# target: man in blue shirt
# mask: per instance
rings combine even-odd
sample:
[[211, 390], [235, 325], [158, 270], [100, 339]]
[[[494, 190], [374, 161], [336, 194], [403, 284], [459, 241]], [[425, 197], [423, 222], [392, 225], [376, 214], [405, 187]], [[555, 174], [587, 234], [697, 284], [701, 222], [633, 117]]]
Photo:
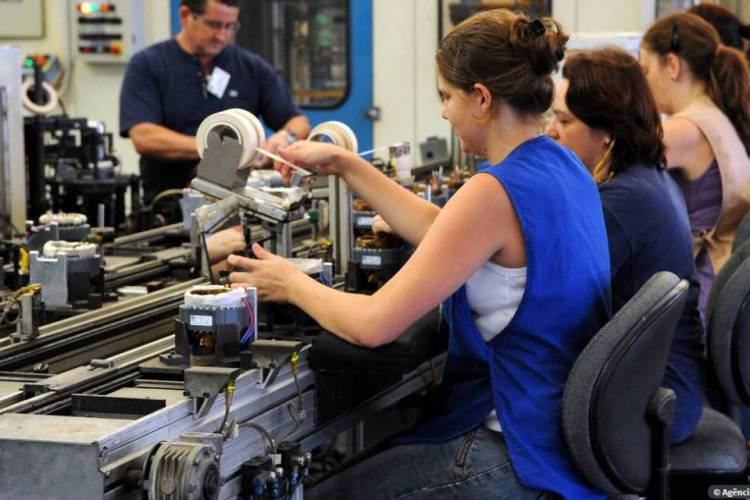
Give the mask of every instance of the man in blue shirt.
[[239, 0], [182, 0], [179, 13], [182, 30], [175, 38], [153, 45], [136, 54], [128, 65], [120, 93], [120, 136], [131, 138], [137, 152], [141, 155], [140, 166], [144, 190], [144, 200], [148, 203], [164, 189], [186, 187], [193, 176], [199, 157], [194, 136], [202, 120], [211, 114], [231, 108], [243, 108], [262, 118], [266, 125], [277, 132], [267, 139], [265, 148], [274, 151], [308, 135], [310, 130], [309, 121], [292, 101], [287, 89], [272, 66], [258, 56], [231, 43], [238, 28]]

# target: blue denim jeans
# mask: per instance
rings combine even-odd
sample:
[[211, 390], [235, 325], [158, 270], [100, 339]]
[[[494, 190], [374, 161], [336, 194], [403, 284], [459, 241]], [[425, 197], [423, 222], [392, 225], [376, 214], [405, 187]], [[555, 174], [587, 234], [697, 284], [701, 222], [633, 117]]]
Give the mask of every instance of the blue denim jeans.
[[325, 500], [348, 499], [431, 499], [501, 499], [536, 500], [542, 496], [542, 492], [528, 489], [521, 485], [514, 471], [502, 434], [481, 427], [445, 443], [396, 446], [374, 456], [342, 472], [305, 493], [305, 498]]

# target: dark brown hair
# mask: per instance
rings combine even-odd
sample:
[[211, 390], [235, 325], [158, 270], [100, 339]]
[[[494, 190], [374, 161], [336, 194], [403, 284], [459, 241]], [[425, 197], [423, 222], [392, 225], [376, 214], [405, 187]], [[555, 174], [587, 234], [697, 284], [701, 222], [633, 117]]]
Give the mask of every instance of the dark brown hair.
[[743, 54], [736, 49], [722, 45], [716, 31], [707, 21], [693, 14], [683, 12], [664, 17], [651, 26], [644, 36], [643, 41], [644, 48], [661, 56], [673, 53], [685, 61], [696, 79], [706, 82], [709, 96], [725, 115], [729, 118], [745, 147], [746, 151], [750, 154], [750, 82], [750, 70]]
[[565, 100], [569, 111], [588, 126], [609, 133], [614, 142], [609, 170], [615, 175], [636, 163], [663, 169], [666, 164], [665, 149], [663, 143], [663, 130], [656, 105], [638, 61], [624, 50], [616, 47], [606, 47], [600, 49], [574, 52], [568, 55], [563, 70], [563, 77], [570, 81]]
[[[200, 15], [204, 14], [206, 9], [206, 5], [208, 0], [181, 0], [181, 6], [186, 6], [196, 15]], [[240, 0], [217, 0], [218, 2], [231, 7], [240, 7]]]
[[750, 26], [743, 24], [738, 17], [729, 10], [719, 5], [713, 4], [700, 4], [690, 8], [687, 12], [697, 15], [705, 20], [712, 25], [717, 32], [723, 44], [744, 51], [747, 58], [748, 56], [744, 46], [744, 39], [750, 39]]
[[488, 87], [493, 96], [503, 99], [516, 111], [523, 114], [540, 114], [550, 107], [554, 92], [554, 86], [551, 75], [563, 57], [568, 36], [557, 21], [547, 17], [532, 21], [527, 16], [516, 14], [504, 9], [496, 9], [479, 13], [465, 20], [450, 31], [440, 43], [436, 56], [438, 71], [449, 84], [471, 93], [475, 84], [480, 83]]

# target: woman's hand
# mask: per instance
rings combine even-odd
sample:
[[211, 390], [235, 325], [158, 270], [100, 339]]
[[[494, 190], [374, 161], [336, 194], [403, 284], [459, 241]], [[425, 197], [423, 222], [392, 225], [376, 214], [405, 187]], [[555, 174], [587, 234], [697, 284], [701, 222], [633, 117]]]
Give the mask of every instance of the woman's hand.
[[380, 233], [395, 234], [395, 233], [389, 224], [377, 213], [373, 218], [371, 226], [373, 233]]
[[[267, 139], [262, 148], [271, 153], [278, 154], [281, 149], [289, 146], [290, 144], [288, 137], [283, 131], [279, 131], [267, 138]], [[272, 166], [277, 169], [281, 169], [282, 163], [273, 161], [270, 157], [264, 155], [261, 161], [261, 166], [266, 167]]]
[[[295, 143], [288, 147], [281, 149], [278, 154], [291, 163], [320, 175], [338, 175], [340, 172], [340, 161], [342, 157], [349, 153], [344, 149], [334, 145], [318, 142], [303, 140]], [[286, 183], [291, 176], [291, 168], [286, 165], [279, 169]]]
[[210, 263], [214, 264], [221, 261], [231, 254], [237, 252], [241, 252], [245, 250], [246, 244], [241, 226], [238, 225], [215, 233], [206, 239], [207, 252]]
[[257, 259], [251, 259], [235, 255], [230, 255], [227, 260], [228, 264], [236, 270], [229, 275], [229, 280], [233, 285], [257, 287], [258, 297], [261, 301], [280, 302], [288, 302], [293, 280], [305, 275], [296, 266], [285, 259], [268, 252], [257, 243], [252, 246], [252, 250]]

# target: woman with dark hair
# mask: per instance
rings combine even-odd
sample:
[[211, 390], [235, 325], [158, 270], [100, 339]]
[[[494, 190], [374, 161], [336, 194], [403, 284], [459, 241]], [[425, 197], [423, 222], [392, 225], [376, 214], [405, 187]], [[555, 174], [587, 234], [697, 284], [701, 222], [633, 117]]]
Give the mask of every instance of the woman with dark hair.
[[547, 129], [548, 135], [577, 154], [592, 174], [599, 186], [608, 236], [612, 283], [613, 312], [619, 310], [652, 275], [666, 270], [690, 281], [688, 297], [675, 333], [663, 384], [676, 392], [677, 404], [671, 437], [673, 443], [682, 441], [692, 433], [702, 413], [703, 389], [703, 330], [698, 311], [699, 286], [696, 280], [688, 218], [680, 190], [664, 169], [666, 162], [659, 114], [638, 62], [622, 49], [610, 47], [596, 50], [576, 52], [567, 57], [553, 105], [554, 116]]
[[736, 229], [750, 206], [747, 191], [750, 180], [750, 100], [750, 70], [742, 52], [721, 44], [718, 34], [708, 22], [693, 14], [682, 12], [659, 19], [643, 37], [640, 54], [641, 64], [659, 111], [672, 117], [663, 124], [668, 168], [672, 169], [686, 201], [693, 239], [693, 249], [701, 287], [699, 306], [702, 314], [714, 278], [729, 256]]
[[721, 5], [704, 3], [699, 5], [692, 6], [687, 12], [697, 15], [705, 20], [714, 27], [724, 45], [735, 48], [743, 52], [749, 58], [747, 41], [750, 40], [750, 25], [744, 25], [735, 14]]
[[561, 433], [561, 402], [565, 381], [577, 356], [606, 319], [609, 299], [609, 265], [606, 234], [598, 192], [586, 169], [572, 153], [539, 133], [543, 113], [550, 105], [555, 91], [551, 75], [563, 57], [567, 36], [557, 22], [548, 18], [535, 20], [500, 9], [479, 13], [455, 27], [442, 39], [436, 56], [443, 117], [450, 122], [464, 151], [486, 157], [491, 165], [466, 182], [442, 209], [407, 191], [359, 157], [333, 145], [302, 141], [280, 152], [286, 159], [324, 175], [340, 175], [397, 233], [417, 248], [403, 268], [373, 295], [350, 294], [327, 287], [304, 275], [288, 262], [254, 245], [255, 259], [231, 256], [228, 262], [240, 269], [230, 275], [230, 281], [258, 286], [261, 300], [289, 301], [303, 309], [330, 332], [358, 345], [375, 346], [391, 342], [410, 324], [447, 299], [443, 309], [451, 331], [444, 380], [447, 397], [441, 410], [393, 447], [362, 462], [309, 492], [316, 498], [478, 498], [537, 499], [547, 490], [572, 499], [604, 498], [575, 472]]

